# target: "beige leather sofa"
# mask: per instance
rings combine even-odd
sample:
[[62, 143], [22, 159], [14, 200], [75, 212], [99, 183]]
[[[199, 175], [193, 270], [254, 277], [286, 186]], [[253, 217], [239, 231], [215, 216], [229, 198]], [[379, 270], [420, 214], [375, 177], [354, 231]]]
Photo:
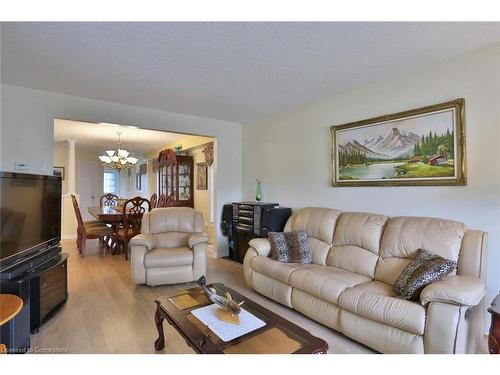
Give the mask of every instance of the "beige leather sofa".
[[149, 212], [144, 214], [141, 226], [141, 233], [130, 240], [132, 276], [135, 284], [146, 284], [150, 286], [190, 282], [196, 280], [206, 274], [206, 248], [208, 241], [208, 237], [203, 231], [203, 219], [201, 213], [191, 208], [185, 207], [173, 207], [169, 208], [156, 208]]
[[[456, 353], [477, 352], [479, 340], [484, 337], [484, 314], [486, 233], [478, 230], [467, 230], [464, 224], [453, 221], [422, 217], [389, 217], [375, 214], [344, 212], [323, 208], [304, 208], [292, 215], [284, 230], [291, 231], [303, 228], [308, 233], [313, 262], [309, 265], [280, 263], [269, 258], [270, 246], [268, 239], [252, 239], [244, 260], [244, 274], [246, 282], [258, 292], [382, 353]], [[458, 262], [456, 273], [423, 289], [419, 301], [408, 301], [395, 295], [393, 285], [418, 248], [425, 249]]]

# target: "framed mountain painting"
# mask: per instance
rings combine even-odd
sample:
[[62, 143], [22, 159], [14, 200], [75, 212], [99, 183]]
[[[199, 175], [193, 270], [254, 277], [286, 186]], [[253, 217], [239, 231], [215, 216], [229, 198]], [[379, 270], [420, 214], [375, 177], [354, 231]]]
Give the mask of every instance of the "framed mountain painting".
[[455, 100], [426, 107], [331, 127], [332, 139], [332, 186], [420, 186], [443, 185], [466, 185], [464, 99], [460, 98]]

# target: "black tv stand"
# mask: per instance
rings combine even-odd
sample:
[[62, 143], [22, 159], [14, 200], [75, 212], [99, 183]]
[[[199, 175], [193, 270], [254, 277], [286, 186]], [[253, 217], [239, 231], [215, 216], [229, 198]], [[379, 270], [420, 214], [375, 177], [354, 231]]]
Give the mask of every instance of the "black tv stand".
[[67, 263], [68, 253], [59, 253], [35, 267], [9, 280], [0, 280], [0, 289], [2, 293], [8, 293], [17, 295], [22, 298], [24, 303], [29, 305], [30, 314], [29, 323], [29, 328], [32, 333], [36, 333], [41, 326], [53, 317], [66, 301], [68, 296], [67, 271]]
[[0, 280], [9, 280], [20, 277], [24, 274], [30, 271], [48, 261], [54, 258], [60, 253], [62, 252], [62, 248], [60, 244], [58, 244], [47, 248], [29, 257], [23, 259], [7, 267], [3, 268], [0, 274]]

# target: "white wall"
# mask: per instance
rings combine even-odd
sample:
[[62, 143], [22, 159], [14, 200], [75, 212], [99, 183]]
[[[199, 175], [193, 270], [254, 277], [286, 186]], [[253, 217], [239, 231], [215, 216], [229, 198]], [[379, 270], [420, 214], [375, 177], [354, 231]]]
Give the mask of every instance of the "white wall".
[[158, 194], [158, 184], [157, 173], [154, 172], [153, 167], [153, 160], [148, 160], [147, 163], [147, 176], [146, 174], [147, 189], [146, 193], [145, 193], [147, 197], [151, 197], [154, 193]]
[[[53, 158], [53, 120], [59, 118], [93, 122], [103, 122], [138, 125], [142, 128], [212, 136], [216, 138], [216, 152], [219, 160], [217, 174], [217, 213], [221, 212], [224, 203], [241, 199], [242, 130], [240, 124], [126, 105], [72, 96], [2, 84], [1, 89], [1, 149], [0, 154], [2, 171], [13, 171], [15, 160], [27, 160], [31, 166], [28, 173], [52, 174]], [[218, 230], [217, 241], [218, 247], [217, 256], [227, 255], [227, 241]], [[217, 214], [216, 229], [220, 218]]]
[[[255, 192], [255, 178], [262, 178], [264, 186], [264, 200], [278, 202], [284, 206], [295, 208], [310, 206], [332, 207], [347, 211], [361, 211], [395, 215], [431, 216], [462, 221], [469, 227], [489, 231], [488, 280], [488, 305], [500, 289], [500, 188], [500, 44], [483, 49], [385, 81], [372, 84], [342, 94], [325, 101], [310, 105], [276, 119], [244, 127], [243, 198], [253, 199]], [[439, 103], [463, 96], [466, 102], [466, 132], [468, 187], [331, 187], [331, 149], [330, 126]]]
[[[141, 175], [141, 190], [136, 189], [136, 174], [139, 170], [139, 163], [135, 166], [134, 166], [129, 169], [118, 172], [119, 174], [119, 194], [120, 198], [125, 198], [130, 199], [139, 196], [149, 199], [151, 197], [148, 193], [148, 183], [146, 175]], [[133, 155], [136, 157], [141, 157], [139, 156]], [[142, 158], [140, 163], [142, 164]]]

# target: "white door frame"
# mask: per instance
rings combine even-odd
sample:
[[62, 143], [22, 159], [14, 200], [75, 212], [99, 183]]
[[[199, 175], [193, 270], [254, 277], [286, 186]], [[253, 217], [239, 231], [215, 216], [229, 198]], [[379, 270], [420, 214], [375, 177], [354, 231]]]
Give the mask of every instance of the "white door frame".
[[[79, 170], [78, 193], [80, 197], [80, 203], [79, 205], [83, 220], [90, 220], [94, 219], [88, 212], [88, 207], [95, 206], [99, 206], [100, 194], [103, 188], [99, 174], [100, 169], [98, 163], [93, 161], [81, 160], [78, 163]], [[88, 171], [84, 166], [90, 166], [95, 167], [95, 172], [90, 176], [83, 175]], [[91, 188], [89, 192], [87, 194], [87, 188]]]

